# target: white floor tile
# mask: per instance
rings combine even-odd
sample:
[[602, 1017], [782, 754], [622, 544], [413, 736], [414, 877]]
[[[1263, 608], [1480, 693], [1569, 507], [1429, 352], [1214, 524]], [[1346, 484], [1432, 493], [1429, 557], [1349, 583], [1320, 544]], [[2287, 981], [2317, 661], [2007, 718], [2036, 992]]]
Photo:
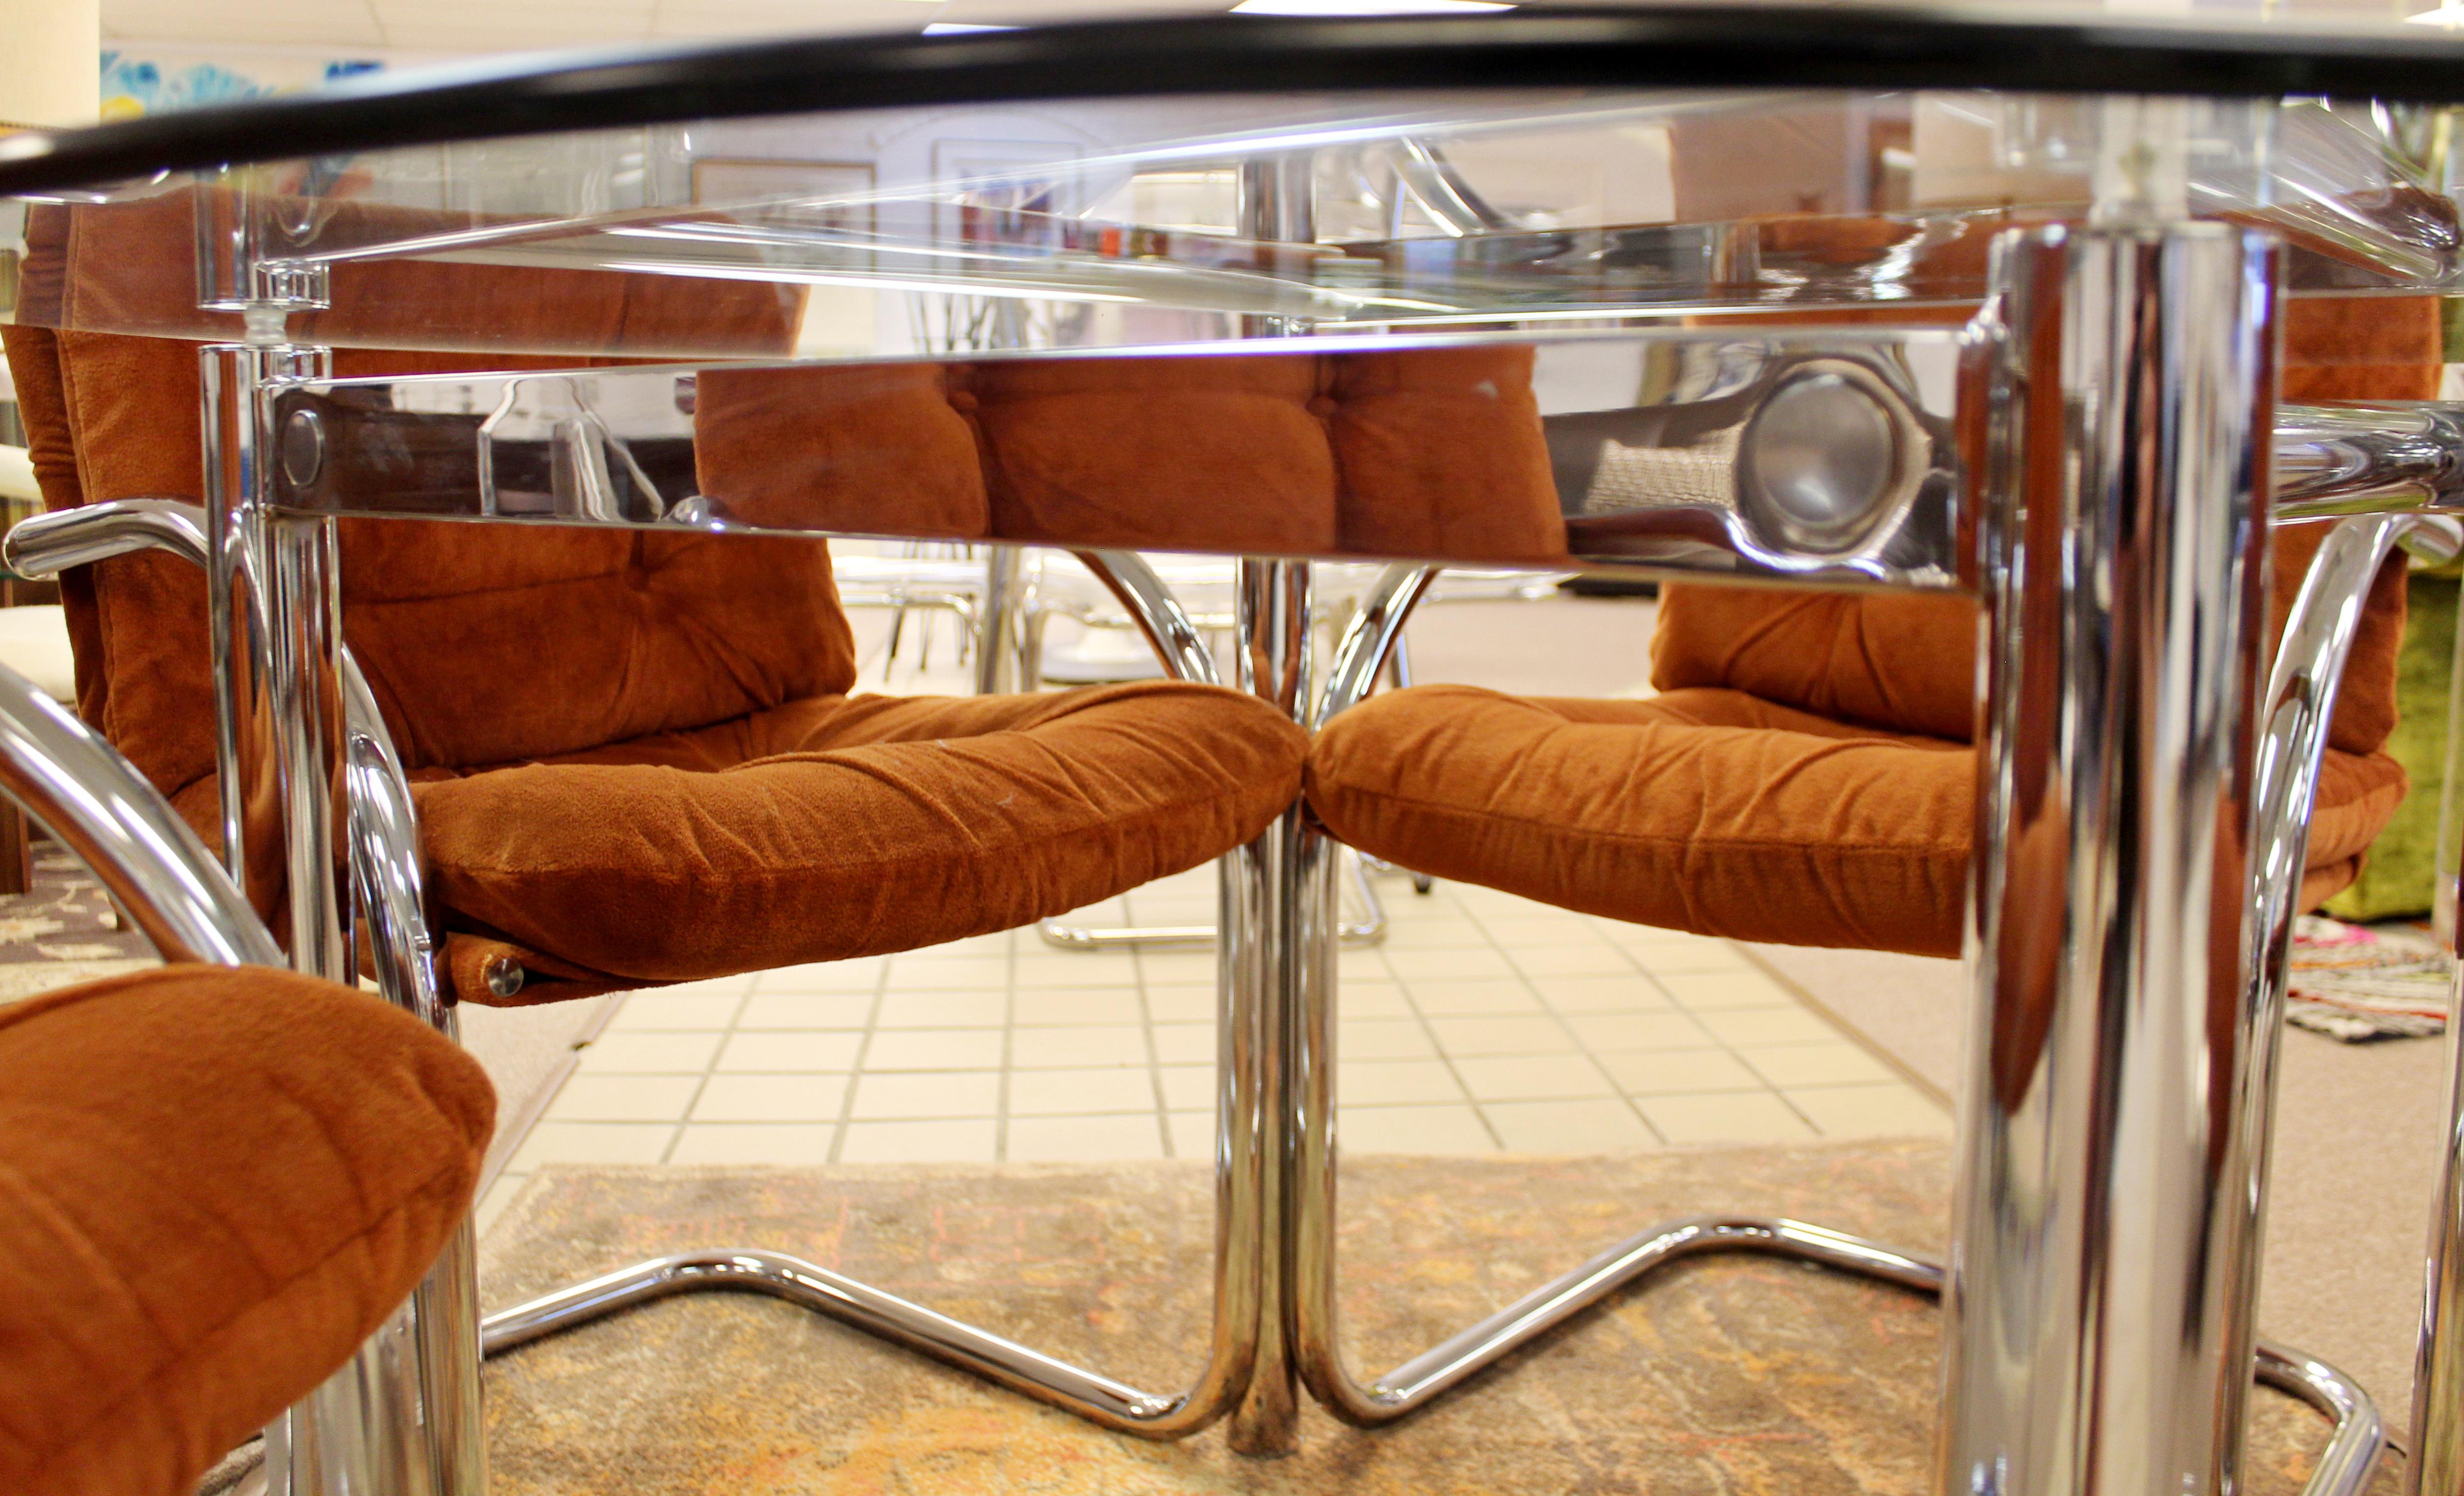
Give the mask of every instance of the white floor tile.
[[1360, 981], [1338, 983], [1335, 993], [1335, 1010], [1341, 1018], [1413, 1018], [1415, 1009], [1400, 984]]
[[1495, 1153], [1499, 1146], [1469, 1104], [1341, 1107], [1337, 1116], [1337, 1144], [1344, 1155], [1384, 1153], [1458, 1156]]
[[1430, 950], [1397, 948], [1383, 951], [1386, 966], [1408, 985], [1418, 979], [1461, 980], [1475, 979], [1512, 979], [1518, 974], [1504, 953], [1495, 949]]
[[1157, 1023], [1214, 1023], [1217, 1017], [1219, 996], [1215, 986], [1179, 984], [1160, 985], [1151, 983], [1144, 987], [1149, 1017]]
[[996, 1072], [968, 1071], [940, 1073], [863, 1073], [858, 1079], [849, 1116], [863, 1120], [991, 1117], [998, 1112], [1001, 1076]]
[[1795, 1088], [1785, 1092], [1792, 1103], [1809, 1117], [1826, 1137], [1921, 1136], [1949, 1136], [1953, 1130], [1952, 1118], [1947, 1109], [1902, 1082], [1886, 1084]]
[[1077, 991], [1135, 986], [1139, 978], [1136, 962], [1129, 953], [1077, 953], [1056, 952], [1050, 955], [1022, 956], [1015, 960], [1015, 984], [1020, 990], [1044, 989]]
[[1620, 1088], [1632, 1095], [1668, 1095], [1737, 1090], [1761, 1091], [1770, 1089], [1761, 1076], [1728, 1050], [1711, 1047], [1685, 1049], [1652, 1049], [1598, 1054], [1599, 1062]]
[[581, 1048], [577, 1072], [584, 1074], [644, 1073], [700, 1073], [709, 1067], [725, 1035], [715, 1032], [606, 1033]]
[[1616, 1096], [1617, 1089], [1588, 1054], [1493, 1056], [1458, 1056], [1451, 1062], [1474, 1099], [1481, 1102]]
[[1617, 1014], [1671, 1010], [1673, 1005], [1656, 982], [1639, 972], [1615, 976], [1547, 976], [1530, 979], [1529, 984], [1550, 1007], [1566, 1014]]
[[1638, 1098], [1636, 1104], [1655, 1130], [1673, 1143], [1695, 1144], [1719, 1143], [1746, 1144], [1803, 1141], [1815, 1135], [1814, 1130], [1775, 1093], [1764, 1091]]
[[[1411, 981], [1408, 988], [1411, 1003], [1427, 1017], [1489, 1016], [1543, 1013], [1541, 1001], [1524, 981], [1508, 979], [1452, 980], [1423, 979]], [[1352, 989], [1344, 990], [1345, 1009], [1358, 1016], [1370, 1016], [1351, 1003]]]
[[1170, 1110], [1202, 1111], [1211, 1118], [1216, 1100], [1217, 1068], [1213, 1064], [1201, 1065], [1165, 1065], [1158, 1067], [1165, 1106]]
[[1584, 1045], [1598, 1053], [1667, 1051], [1716, 1046], [1716, 1040], [1698, 1018], [1683, 1012], [1664, 1011], [1619, 1014], [1596, 1013], [1569, 1015], [1564, 1021]]
[[1157, 1063], [1167, 1066], [1189, 1065], [1213, 1065], [1217, 1061], [1218, 1026], [1213, 1022], [1170, 1023], [1157, 1022], [1152, 1031]]
[[729, 1036], [714, 1068], [719, 1073], [833, 1071], [852, 1072], [865, 1037], [858, 1031], [740, 1030]]
[[1421, 1022], [1411, 1019], [1341, 1019], [1337, 1023], [1336, 1044], [1338, 1060], [1436, 1058], [1437, 1049]]
[[605, 1164], [648, 1164], [660, 1162], [677, 1129], [671, 1124], [613, 1123], [543, 1121], [535, 1127], [507, 1164], [508, 1172], [529, 1173], [548, 1163]]
[[1589, 938], [1546, 946], [1519, 945], [1506, 947], [1506, 955], [1518, 971], [1529, 978], [1617, 976], [1636, 974], [1636, 964], [1627, 954], [1608, 942]]
[[1372, 1106], [1460, 1102], [1466, 1099], [1463, 1086], [1445, 1063], [1435, 1060], [1373, 1060], [1346, 1058], [1339, 1065], [1336, 1077], [1337, 1104]]
[[1136, 954], [1136, 964], [1143, 980], [1151, 984], [1185, 984], [1213, 986], [1218, 977], [1218, 956], [1211, 950], [1171, 950], [1167, 951], [1142, 951]]
[[1023, 1026], [1039, 1026], [1137, 1023], [1145, 1015], [1135, 987], [1112, 989], [1074, 990], [1021, 989], [1014, 1000], [1013, 1022]]
[[1057, 1068], [1122, 1065], [1142, 1067], [1150, 1063], [1145, 1030], [1136, 1025], [1090, 1025], [1078, 1027], [1023, 1028], [1012, 1031], [1010, 1064], [1017, 1068]]
[[1716, 1038], [1726, 1044], [1741, 1048], [1769, 1044], [1794, 1044], [1838, 1040], [1838, 1031], [1817, 1015], [1800, 1006], [1700, 1011], [1694, 1015]]
[[1007, 957], [937, 957], [927, 955], [909, 954], [891, 958], [885, 993], [978, 990], [1007, 990], [1014, 959]]
[[1009, 1079], [1008, 1107], [1010, 1117], [1070, 1115], [1155, 1111], [1157, 1100], [1154, 1071], [1142, 1066], [1013, 1071]]
[[1575, 1040], [1556, 1018], [1546, 1016], [1430, 1019], [1428, 1026], [1448, 1054], [1460, 1057], [1572, 1053], [1577, 1048]]
[[745, 993], [672, 995], [663, 990], [631, 993], [606, 1027], [609, 1032], [725, 1029], [732, 1023], [744, 1000]]
[[1175, 1158], [1204, 1162], [1213, 1159], [1216, 1134], [1216, 1119], [1212, 1111], [1174, 1111], [1167, 1115], [1167, 1128]]
[[888, 961], [884, 957], [785, 967], [764, 972], [758, 977], [754, 989], [757, 997], [781, 993], [871, 993], [879, 988]]
[[947, 1028], [1001, 1028], [1008, 1020], [1010, 999], [1004, 990], [929, 992], [898, 992], [885, 996], [876, 1018], [882, 1027], [904, 1029]]
[[[848, 1161], [1091, 1160], [1212, 1155], [1219, 975], [1211, 949], [1064, 952], [1027, 929], [873, 959], [812, 965], [632, 995], [606, 1034], [582, 1050], [579, 1072], [516, 1159], [522, 1170], [540, 1160], [816, 1163], [835, 1155]], [[1379, 877], [1390, 923], [1384, 943], [1340, 950], [1337, 1042], [1341, 1143], [1348, 1152], [1582, 1154], [1682, 1142], [1773, 1143], [1815, 1136], [1940, 1135], [1949, 1118], [1725, 941], [1578, 915], [1493, 891], [1446, 882], [1422, 898], [1400, 877]], [[1214, 873], [1199, 869], [1088, 912], [1091, 923], [1212, 923]]]
[[812, 1124], [754, 1123], [699, 1123], [684, 1127], [669, 1158], [673, 1164], [812, 1166], [826, 1163], [839, 1128], [833, 1123]]
[[863, 1064], [867, 1071], [996, 1069], [1002, 1064], [1006, 1036], [1000, 1028], [898, 1030], [886, 1028], [876, 1029], [864, 1052]]
[[759, 991], [745, 1002], [736, 1021], [737, 1029], [862, 1029], [869, 1022], [877, 1001], [869, 994], [833, 993], [773, 993]]
[[1658, 1147], [1658, 1139], [1626, 1104], [1617, 1100], [1561, 1099], [1485, 1102], [1480, 1108], [1509, 1152], [1554, 1155], [1587, 1155]]
[[993, 1119], [976, 1120], [909, 1121], [861, 1121], [847, 1124], [840, 1149], [839, 1161], [856, 1163], [914, 1162], [995, 1162], [997, 1131]]
[[549, 1120], [598, 1122], [681, 1122], [702, 1082], [695, 1075], [576, 1074], [568, 1078], [544, 1113]]
[[1628, 944], [1624, 947], [1644, 969], [1657, 975], [1757, 970], [1749, 960], [1727, 941], [1690, 935], [1674, 944]]
[[1085, 1162], [1161, 1158], [1164, 1155], [1158, 1115], [1151, 1110], [1139, 1115], [1040, 1117], [1011, 1117], [1006, 1130], [1006, 1158], [1013, 1162], [1057, 1161]]
[[1799, 1087], [1816, 1087], [1874, 1083], [1903, 1084], [1898, 1074], [1860, 1046], [1842, 1040], [1835, 1042], [1787, 1045], [1757, 1045], [1742, 1052], [1746, 1063], [1773, 1086], [1784, 1090]]
[[1762, 973], [1751, 971], [1663, 973], [1654, 974], [1657, 981], [1678, 1005], [1694, 1011], [1800, 1005], [1788, 990]]
[[784, 1122], [806, 1123], [836, 1122], [843, 1111], [849, 1076], [831, 1074], [716, 1074], [707, 1079], [691, 1113], [692, 1122], [774, 1123]]

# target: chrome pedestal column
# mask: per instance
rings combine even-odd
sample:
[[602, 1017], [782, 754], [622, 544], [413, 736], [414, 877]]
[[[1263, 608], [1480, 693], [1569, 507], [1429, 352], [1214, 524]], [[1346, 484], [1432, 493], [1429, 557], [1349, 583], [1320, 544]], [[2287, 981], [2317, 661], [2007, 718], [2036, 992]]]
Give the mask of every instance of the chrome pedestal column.
[[2276, 246], [2265, 236], [2220, 223], [2008, 233], [1995, 246], [1990, 446], [1977, 521], [1988, 639], [1969, 957], [1975, 990], [1954, 1199], [1938, 1490], [1970, 1496], [2219, 1496], [2237, 1487], [2251, 1341], [2248, 1296], [2234, 1281], [2251, 1226], [2243, 1008], [2251, 987], [2253, 772], [2266, 576], [2265, 500], [2275, 389]]
[[[250, 329], [266, 340], [203, 349], [207, 552], [225, 857], [249, 900], [283, 938], [293, 969], [348, 983], [358, 979], [346, 833], [364, 832], [356, 805], [339, 798], [353, 754], [400, 778], [371, 698], [349, 710], [341, 635], [336, 536], [332, 520], [277, 514], [267, 503], [274, 463], [315, 464], [322, 454], [298, 441], [287, 447], [272, 429], [269, 391], [283, 380], [329, 376], [329, 352], [278, 341], [282, 307], [251, 307]], [[266, 1431], [265, 1475], [269, 1496], [483, 1496], [487, 1486], [476, 1321], [475, 1233], [466, 1220], [420, 1287], [341, 1371]], [[452, 1036], [453, 1024], [432, 978], [410, 984], [398, 919], [375, 918], [384, 996]], [[357, 862], [363, 903], [382, 895], [382, 881], [364, 855]], [[370, 803], [371, 814], [392, 809], [407, 827], [406, 794]]]

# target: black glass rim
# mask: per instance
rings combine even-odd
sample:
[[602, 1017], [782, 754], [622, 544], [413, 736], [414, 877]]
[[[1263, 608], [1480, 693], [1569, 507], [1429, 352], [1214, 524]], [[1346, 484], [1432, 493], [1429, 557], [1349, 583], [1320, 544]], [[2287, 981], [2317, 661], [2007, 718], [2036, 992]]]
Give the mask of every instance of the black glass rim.
[[318, 92], [208, 107], [69, 131], [31, 131], [0, 139], [0, 194], [56, 192], [192, 169], [428, 144], [659, 123], [866, 108], [1088, 98], [1429, 89], [1627, 88], [1989, 89], [2018, 92], [2244, 97], [2321, 96], [2464, 102], [2464, 41], [2433, 33], [2357, 34], [2293, 29], [2194, 29], [2119, 21], [2028, 18], [1931, 11], [1727, 4], [1592, 9], [1523, 9], [1478, 15], [1307, 18], [1221, 14], [1046, 26], [954, 35], [831, 36], [662, 48], [363, 76]]

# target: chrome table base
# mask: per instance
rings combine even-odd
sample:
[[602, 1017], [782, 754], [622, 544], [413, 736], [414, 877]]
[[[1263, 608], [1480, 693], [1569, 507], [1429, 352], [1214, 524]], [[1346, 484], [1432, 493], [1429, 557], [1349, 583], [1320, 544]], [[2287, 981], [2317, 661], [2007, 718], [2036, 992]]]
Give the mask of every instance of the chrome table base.
[[[624, 1309], [690, 1292], [732, 1291], [764, 1294], [836, 1319], [1112, 1427], [1147, 1434], [1178, 1401], [1089, 1373], [784, 1253], [745, 1249], [677, 1254], [648, 1261], [489, 1316], [482, 1324], [482, 1348], [492, 1356]], [[1372, 1414], [1351, 1421], [1382, 1423], [1416, 1410], [1493, 1362], [1662, 1266], [1689, 1258], [1739, 1252], [1801, 1261], [1939, 1296], [1947, 1274], [1939, 1260], [1783, 1218], [1706, 1217], [1683, 1218], [1648, 1228], [1360, 1389]], [[2358, 1496], [2385, 1444], [2382, 1420], [2369, 1397], [2340, 1371], [2292, 1351], [2261, 1341], [2256, 1352], [2255, 1379], [2302, 1399], [2336, 1422], [2304, 1496]]]

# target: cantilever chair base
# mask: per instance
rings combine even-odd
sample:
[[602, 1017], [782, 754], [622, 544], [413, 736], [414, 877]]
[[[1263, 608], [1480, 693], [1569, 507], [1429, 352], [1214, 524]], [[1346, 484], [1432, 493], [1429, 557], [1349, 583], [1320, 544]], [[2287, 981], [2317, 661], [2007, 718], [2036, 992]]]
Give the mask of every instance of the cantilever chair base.
[[[481, 1324], [483, 1353], [494, 1356], [635, 1306], [698, 1291], [747, 1291], [781, 1299], [951, 1363], [1029, 1396], [1072, 1408], [1108, 1426], [1139, 1433], [1180, 1403], [1073, 1367], [784, 1253], [742, 1249], [677, 1254], [647, 1261], [491, 1315]], [[1568, 1316], [1685, 1257], [1744, 1252], [1804, 1261], [1938, 1297], [1947, 1270], [1933, 1258], [1783, 1218], [1695, 1217], [1655, 1224], [1373, 1384], [1376, 1414], [1348, 1420], [1378, 1423], [1412, 1412]], [[2296, 1396], [2334, 1420], [2334, 1432], [2306, 1488], [2307, 1496], [2350, 1496], [2362, 1487], [2386, 1443], [2382, 1417], [2365, 1392], [2341, 1371], [2301, 1353], [2261, 1342], [2254, 1370], [2257, 1381]]]

